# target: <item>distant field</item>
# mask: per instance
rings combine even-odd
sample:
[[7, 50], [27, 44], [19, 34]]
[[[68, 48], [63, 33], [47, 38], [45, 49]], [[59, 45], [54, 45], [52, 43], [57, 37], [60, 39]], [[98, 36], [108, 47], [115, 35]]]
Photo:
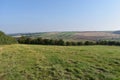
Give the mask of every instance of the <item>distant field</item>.
[[120, 34], [118, 33], [119, 31], [114, 32], [110, 31], [90, 31], [76, 32], [72, 31], [74, 32], [48, 32], [34, 33], [19, 34], [12, 34], [12, 36], [17, 36], [15, 37], [23, 36], [27, 36], [35, 38], [35, 37], [39, 37], [53, 39], [63, 39], [67, 41], [78, 41], [89, 40], [93, 40], [91, 41], [96, 40], [115, 40], [120, 41]]
[[33, 45], [22, 45], [19, 44], [15, 45], [4, 45], [0, 46], [0, 80], [120, 80], [120, 47], [112, 46], [53, 46]]

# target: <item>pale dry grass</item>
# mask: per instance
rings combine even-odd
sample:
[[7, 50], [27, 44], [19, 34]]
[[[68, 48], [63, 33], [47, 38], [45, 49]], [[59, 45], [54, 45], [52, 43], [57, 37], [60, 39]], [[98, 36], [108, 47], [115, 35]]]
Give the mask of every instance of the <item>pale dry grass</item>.
[[0, 47], [0, 51], [4, 50], [2, 49], [4, 48]]
[[75, 35], [82, 36], [97, 36], [102, 37], [103, 35], [103, 37], [107, 36], [110, 37], [114, 37], [119, 38], [120, 36], [119, 34], [115, 34], [104, 32], [96, 32], [93, 31], [89, 32], [80, 32], [75, 34]]

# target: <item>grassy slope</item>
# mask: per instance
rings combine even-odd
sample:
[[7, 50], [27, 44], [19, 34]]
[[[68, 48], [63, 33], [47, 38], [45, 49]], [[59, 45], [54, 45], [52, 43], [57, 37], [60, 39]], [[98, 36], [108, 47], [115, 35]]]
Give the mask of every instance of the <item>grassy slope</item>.
[[13, 44], [17, 43], [16, 39], [12, 38], [13, 37], [8, 36], [2, 32], [0, 30], [0, 45], [3, 44], [1, 45], [6, 44]]
[[73, 41], [74, 39], [74, 34], [77, 32], [47, 32], [43, 33], [40, 33], [36, 35], [37, 34], [33, 34], [32, 37], [39, 37], [53, 39], [62, 39], [67, 40], [71, 41], [69, 40]]
[[110, 46], [83, 46], [77, 47], [55, 46], [48, 46], [30, 45], [2, 45], [4, 46], [0, 46], [0, 80], [81, 80], [120, 80], [120, 47]]

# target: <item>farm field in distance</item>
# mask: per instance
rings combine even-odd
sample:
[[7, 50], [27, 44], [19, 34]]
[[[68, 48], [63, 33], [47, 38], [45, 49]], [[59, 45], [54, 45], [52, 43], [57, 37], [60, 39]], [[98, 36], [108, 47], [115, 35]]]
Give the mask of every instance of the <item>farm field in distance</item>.
[[1, 45], [0, 48], [0, 80], [120, 80], [120, 47], [118, 46], [55, 46], [35, 45], [27, 45], [16, 44], [12, 45]]
[[120, 41], [120, 31], [71, 31], [67, 32], [45, 32], [31, 33], [24, 33], [12, 34], [8, 34], [14, 37], [18, 37], [22, 36], [33, 37], [31, 38], [41, 37], [47, 39], [45, 38], [52, 39], [62, 39], [66, 41], [83, 41], [88, 40], [92, 41], [101, 40], [109, 40]]

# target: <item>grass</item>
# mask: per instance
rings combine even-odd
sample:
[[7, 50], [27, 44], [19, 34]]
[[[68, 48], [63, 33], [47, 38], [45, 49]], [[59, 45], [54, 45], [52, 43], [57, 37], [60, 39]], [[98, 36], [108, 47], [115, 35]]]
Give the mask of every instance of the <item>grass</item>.
[[21, 45], [18, 44], [14, 45], [6, 45], [0, 46], [0, 80], [120, 80], [120, 47], [110, 46], [53, 46], [33, 45]]

